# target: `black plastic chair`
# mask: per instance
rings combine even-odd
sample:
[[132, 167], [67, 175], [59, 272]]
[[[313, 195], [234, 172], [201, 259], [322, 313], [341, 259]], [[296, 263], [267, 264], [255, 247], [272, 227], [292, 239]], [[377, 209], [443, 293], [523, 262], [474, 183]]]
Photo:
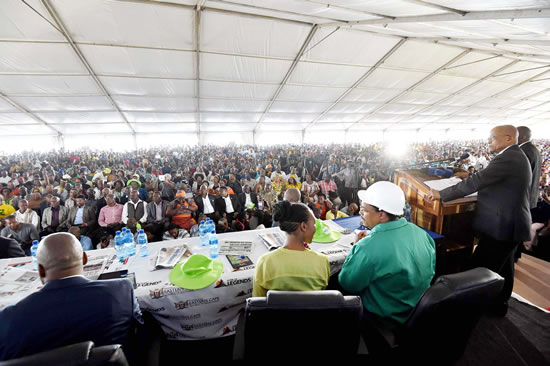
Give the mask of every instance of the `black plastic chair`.
[[293, 363], [298, 360], [320, 360], [354, 358], [357, 354], [360, 341], [360, 325], [363, 309], [360, 296], [343, 296], [339, 291], [268, 291], [267, 297], [247, 298], [246, 308], [237, 328], [234, 351], [234, 360], [283, 360]]
[[405, 323], [400, 327], [388, 326], [387, 322], [371, 314], [365, 315], [363, 333], [370, 355], [377, 355], [378, 359], [396, 363], [405, 362], [421, 362], [425, 364], [433, 364], [444, 365], [453, 363], [462, 356], [470, 335], [481, 317], [488, 307], [500, 294], [505, 280], [497, 274], [485, 268], [476, 268], [468, 271], [439, 277], [434, 283], [423, 295]]
[[0, 366], [33, 366], [56, 365], [87, 366], [128, 366], [128, 363], [120, 345], [109, 345], [98, 347], [94, 347], [94, 342], [88, 341], [58, 348], [51, 350], [7, 361], [0, 362]]

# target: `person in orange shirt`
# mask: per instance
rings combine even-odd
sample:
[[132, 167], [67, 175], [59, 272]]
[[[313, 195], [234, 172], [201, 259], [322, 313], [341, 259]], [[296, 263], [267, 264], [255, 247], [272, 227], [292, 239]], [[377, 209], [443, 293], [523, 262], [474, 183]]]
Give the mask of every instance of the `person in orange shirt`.
[[192, 218], [193, 212], [197, 211], [198, 207], [193, 199], [185, 199], [185, 191], [179, 191], [176, 195], [175, 199], [170, 205], [167, 210], [167, 215], [171, 218], [171, 222], [176, 225], [189, 231], [193, 225], [196, 225], [196, 221]]

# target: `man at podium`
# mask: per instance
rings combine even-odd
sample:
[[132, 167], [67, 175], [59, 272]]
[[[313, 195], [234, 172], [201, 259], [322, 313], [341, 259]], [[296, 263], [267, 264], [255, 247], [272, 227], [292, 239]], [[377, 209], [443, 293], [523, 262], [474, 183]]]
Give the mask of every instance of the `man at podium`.
[[531, 218], [529, 208], [529, 189], [531, 181], [531, 171], [528, 159], [518, 145], [518, 131], [514, 126], [508, 125], [496, 126], [491, 130], [489, 140], [489, 151], [497, 155], [486, 168], [464, 180], [458, 184], [440, 191], [432, 190], [428, 198], [436, 200], [450, 201], [478, 191], [477, 206], [473, 222], [473, 227], [479, 238], [479, 243], [472, 257], [471, 267], [486, 267], [500, 274], [505, 280], [504, 288], [497, 302], [492, 309], [495, 314], [503, 316], [507, 313], [507, 302], [513, 289], [514, 273], [514, 254], [519, 244], [530, 239], [530, 226]]

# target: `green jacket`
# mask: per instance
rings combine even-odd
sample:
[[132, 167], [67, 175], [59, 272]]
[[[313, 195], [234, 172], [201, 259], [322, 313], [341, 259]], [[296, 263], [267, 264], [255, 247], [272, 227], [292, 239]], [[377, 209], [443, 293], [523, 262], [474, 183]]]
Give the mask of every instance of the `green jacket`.
[[404, 323], [422, 295], [429, 286], [435, 272], [435, 244], [432, 238], [426, 232], [415, 225], [408, 222], [403, 218], [393, 221], [376, 225], [368, 236], [364, 238], [354, 245], [344, 264], [339, 276], [340, 285], [346, 290], [361, 296], [364, 306], [368, 311], [384, 318], [390, 318], [400, 323]]

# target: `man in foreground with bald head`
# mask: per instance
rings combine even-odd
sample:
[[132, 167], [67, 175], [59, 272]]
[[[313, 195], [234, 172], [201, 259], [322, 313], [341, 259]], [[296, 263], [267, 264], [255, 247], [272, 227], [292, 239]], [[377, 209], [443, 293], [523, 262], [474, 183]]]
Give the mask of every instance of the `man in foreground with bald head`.
[[513, 289], [514, 273], [514, 255], [518, 245], [530, 238], [530, 226], [531, 220], [529, 198], [531, 179], [531, 170], [528, 159], [518, 145], [518, 131], [514, 126], [508, 125], [494, 127], [490, 132], [489, 143], [489, 152], [496, 155], [486, 168], [464, 180], [458, 184], [440, 191], [432, 190], [430, 195], [432, 199], [440, 199], [447, 202], [478, 191], [476, 211], [473, 222], [473, 227], [479, 239], [478, 245], [472, 257], [471, 267], [485, 267], [501, 275], [505, 280], [504, 288], [496, 304], [492, 308], [494, 314], [505, 316], [507, 309], [507, 302]]
[[104, 281], [90, 281], [83, 276], [83, 267], [88, 261], [80, 243], [71, 233], [53, 233], [40, 242], [37, 252], [38, 270], [41, 280], [45, 284], [42, 289], [28, 296], [16, 304], [0, 310], [0, 360], [7, 360], [33, 354], [70, 344], [92, 340], [96, 346], [116, 344], [128, 345], [128, 334], [135, 321], [141, 322], [141, 313], [134, 294], [131, 282], [126, 279], [116, 279]]

